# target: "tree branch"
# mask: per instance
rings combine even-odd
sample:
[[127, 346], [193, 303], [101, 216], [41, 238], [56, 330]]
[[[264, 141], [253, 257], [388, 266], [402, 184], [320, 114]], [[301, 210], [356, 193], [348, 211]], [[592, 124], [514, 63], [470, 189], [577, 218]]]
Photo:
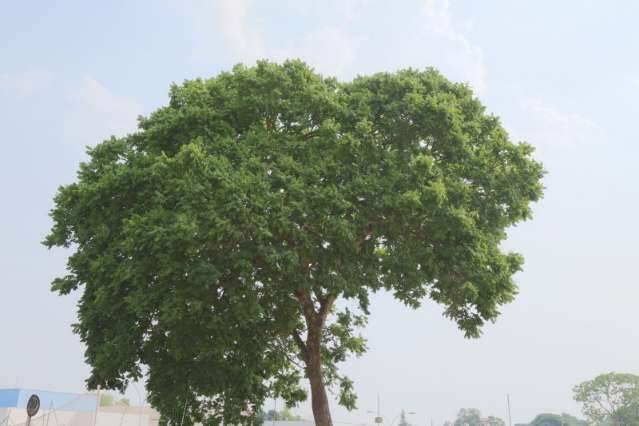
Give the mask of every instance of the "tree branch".
[[301, 135], [303, 139], [304, 140], [308, 140], [314, 137], [319, 135], [319, 130], [313, 130], [315, 131], [310, 131]]
[[336, 299], [335, 295], [328, 295], [320, 301], [320, 309], [318, 315], [321, 327], [323, 326], [328, 315]]
[[309, 330], [314, 326], [316, 320], [317, 314], [315, 310], [314, 304], [308, 292], [309, 291], [299, 290], [295, 292], [295, 296], [301, 304], [304, 316]]
[[307, 346], [306, 344], [301, 337], [297, 330], [293, 330], [293, 338], [301, 353], [304, 359], [307, 359]]

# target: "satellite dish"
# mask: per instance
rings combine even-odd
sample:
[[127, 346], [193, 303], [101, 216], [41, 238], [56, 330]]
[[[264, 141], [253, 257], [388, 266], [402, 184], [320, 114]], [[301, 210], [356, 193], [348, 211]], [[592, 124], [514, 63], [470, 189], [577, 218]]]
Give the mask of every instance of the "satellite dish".
[[38, 396], [34, 394], [29, 398], [27, 405], [27, 413], [29, 417], [32, 417], [36, 415], [40, 408], [40, 400]]

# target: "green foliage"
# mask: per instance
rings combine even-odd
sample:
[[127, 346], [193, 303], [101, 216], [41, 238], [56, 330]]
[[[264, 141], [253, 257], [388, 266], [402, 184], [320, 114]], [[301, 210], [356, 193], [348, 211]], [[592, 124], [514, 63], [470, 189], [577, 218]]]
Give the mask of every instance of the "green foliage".
[[534, 420], [530, 424], [521, 426], [588, 426], [587, 422], [565, 413], [560, 415], [547, 413], [537, 415]]
[[631, 374], [608, 373], [597, 376], [592, 380], [581, 383], [574, 388], [574, 399], [583, 404], [582, 411], [594, 425], [610, 425], [615, 426], [639, 424], [639, 376]]
[[454, 426], [474, 426], [479, 425], [481, 419], [481, 415], [480, 410], [472, 408], [463, 408], [458, 411], [457, 417], [454, 423]]
[[270, 410], [264, 415], [264, 421], [297, 421], [301, 420], [301, 417], [292, 413], [288, 407], [285, 407], [282, 411]]
[[[167, 418], [186, 409], [185, 423], [252, 423], [265, 399], [277, 395], [292, 406], [307, 397], [299, 381], [312, 370], [315, 351], [320, 355], [324, 382], [340, 394], [340, 402], [350, 409], [356, 405], [352, 382], [338, 373], [337, 365], [351, 354], [362, 354], [367, 346], [356, 330], [365, 323], [371, 293], [384, 289], [412, 308], [428, 297], [445, 306], [445, 313], [469, 337], [478, 337], [484, 324], [497, 318], [500, 306], [511, 301], [517, 292], [512, 277], [523, 265], [520, 255], [500, 251], [506, 228], [531, 217], [530, 203], [541, 198], [543, 167], [531, 159], [531, 146], [511, 143], [496, 117], [489, 115], [465, 85], [451, 83], [434, 70], [410, 70], [359, 77], [345, 84], [319, 75], [297, 60], [279, 65], [262, 61], [254, 68], [238, 67], [207, 80], [195, 79], [171, 88], [169, 105], [141, 119], [138, 133], [105, 141], [88, 150], [89, 160], [80, 166], [77, 182], [60, 188], [52, 211], [53, 227], [44, 244], [72, 248], [67, 275], [53, 281], [53, 290], [63, 295], [82, 288], [76, 330], [87, 347], [86, 360], [92, 368], [88, 386], [123, 390], [148, 367], [147, 387], [151, 403]], [[341, 298], [355, 303], [334, 303]]]
[[447, 422], [455, 426], [478, 426], [486, 424], [490, 426], [505, 426], [504, 420], [500, 418], [492, 416], [482, 419], [480, 410], [472, 408], [464, 408], [459, 411], [456, 419], [454, 423]]
[[494, 416], [490, 416], [486, 419], [489, 426], [506, 426], [506, 424], [504, 420], [500, 418]]
[[99, 405], [103, 407], [120, 405], [123, 406], [129, 406], [130, 402], [128, 398], [118, 398], [112, 394], [108, 393], [104, 393], [100, 395], [100, 400]]
[[265, 413], [261, 410], [259, 410], [256, 414], [252, 423], [253, 426], [263, 426], [265, 422], [266, 418], [266, 413]]

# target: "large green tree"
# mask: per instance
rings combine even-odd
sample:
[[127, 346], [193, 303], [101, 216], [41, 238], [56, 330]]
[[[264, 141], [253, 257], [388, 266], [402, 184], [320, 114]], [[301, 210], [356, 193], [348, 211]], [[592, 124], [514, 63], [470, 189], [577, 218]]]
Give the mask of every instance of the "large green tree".
[[456, 322], [467, 337], [478, 337], [484, 324], [497, 318], [500, 306], [511, 301], [517, 290], [512, 277], [522, 266], [521, 256], [501, 251], [507, 228], [531, 216], [530, 204], [541, 197], [543, 168], [531, 158], [532, 148], [524, 143], [512, 143], [496, 117], [488, 114], [466, 85], [451, 83], [435, 70], [410, 70], [359, 77], [345, 84], [319, 75], [297, 60], [279, 65], [263, 61], [251, 68], [240, 66], [213, 78], [188, 81], [171, 88], [169, 104], [140, 121], [137, 133], [104, 141], [88, 150], [89, 160], [81, 165], [76, 182], [60, 188], [52, 211], [53, 227], [44, 244], [72, 248], [67, 275], [53, 281], [53, 289], [63, 295], [82, 288], [76, 331], [86, 345], [86, 358], [92, 369], [87, 386], [124, 389], [129, 381], [145, 378], [151, 402], [163, 413], [186, 412], [184, 422], [248, 423], [267, 397], [278, 396], [291, 405], [307, 397], [300, 379], [308, 377], [316, 425], [332, 424], [326, 388], [336, 389], [340, 403], [351, 409], [356, 404], [351, 381], [340, 375], [336, 365], [350, 355], [365, 352], [365, 342], [356, 331], [368, 315], [370, 293], [385, 290], [413, 309], [427, 297], [445, 306], [445, 315]]
[[574, 399], [583, 404], [582, 411], [594, 425], [607, 425], [616, 426], [639, 425], [639, 376], [631, 374], [609, 373], [597, 376], [593, 380], [582, 383], [574, 387]]

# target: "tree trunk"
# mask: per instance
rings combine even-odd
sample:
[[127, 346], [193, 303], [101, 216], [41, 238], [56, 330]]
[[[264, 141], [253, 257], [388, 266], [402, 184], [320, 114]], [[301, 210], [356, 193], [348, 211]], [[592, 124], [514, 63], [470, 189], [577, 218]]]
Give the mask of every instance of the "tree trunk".
[[298, 291], [295, 295], [300, 302], [307, 326], [307, 338], [305, 343], [296, 331], [293, 336], [300, 350], [306, 365], [306, 371], [311, 387], [311, 397], [313, 413], [316, 426], [333, 426], [326, 389], [322, 372], [321, 343], [322, 332], [327, 317], [335, 300], [335, 296], [318, 296], [319, 306], [319, 310], [315, 310], [315, 305], [308, 291]]
[[309, 332], [307, 344], [307, 360], [306, 358], [307, 373], [311, 388], [311, 397], [313, 414], [316, 426], [333, 426], [326, 389], [322, 373], [320, 349], [320, 342], [321, 328]]

